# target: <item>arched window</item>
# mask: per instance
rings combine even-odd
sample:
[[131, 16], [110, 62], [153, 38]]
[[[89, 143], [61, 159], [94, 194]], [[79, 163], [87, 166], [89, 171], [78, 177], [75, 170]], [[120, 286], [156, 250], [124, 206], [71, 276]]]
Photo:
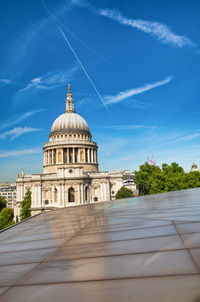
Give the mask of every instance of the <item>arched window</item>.
[[68, 202], [75, 202], [74, 189], [72, 188], [71, 187], [68, 191]]

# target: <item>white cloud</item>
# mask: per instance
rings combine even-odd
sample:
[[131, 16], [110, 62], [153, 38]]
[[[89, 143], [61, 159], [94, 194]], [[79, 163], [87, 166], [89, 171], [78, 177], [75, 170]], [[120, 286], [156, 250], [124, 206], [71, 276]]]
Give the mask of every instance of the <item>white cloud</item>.
[[4, 78], [0, 78], [0, 83], [7, 84], [9, 84], [11, 81], [8, 79]]
[[12, 82], [8, 79], [4, 78], [0, 78], [0, 85], [1, 83], [0, 88], [2, 88], [11, 83]]
[[20, 89], [17, 93], [17, 94], [21, 94], [32, 89], [54, 89], [62, 86], [65, 84], [67, 84], [67, 81], [71, 81], [73, 78], [74, 74], [78, 69], [79, 68], [78, 65], [73, 66], [73, 67], [66, 71], [57, 71], [48, 73], [42, 76], [31, 79], [29, 83], [22, 89]]
[[30, 81], [33, 83], [37, 83], [41, 82], [41, 77], [37, 78], [35, 78]]
[[[129, 98], [126, 103], [127, 105], [128, 106], [135, 109], [148, 109], [150, 107], [161, 109], [163, 107], [159, 104], [158, 104], [147, 102], [137, 101], [139, 100]], [[166, 106], [165, 109], [166, 111]]]
[[7, 137], [8, 136], [10, 136], [12, 140], [13, 139], [14, 139], [26, 133], [38, 131], [40, 131], [40, 129], [28, 127], [16, 127], [11, 130], [7, 131], [6, 131], [2, 134], [0, 135], [0, 139], [3, 139]]
[[139, 125], [135, 125], [131, 124], [133, 125], [116, 125], [106, 126], [103, 128], [107, 128], [115, 130], [130, 130], [145, 129], [156, 129], [157, 127], [158, 126], [153, 126]]
[[195, 133], [191, 134], [182, 136], [180, 136], [172, 140], [167, 141], [167, 142], [160, 145], [159, 147], [162, 146], [173, 144], [179, 143], [180, 142], [184, 142], [186, 141], [195, 139], [200, 137], [200, 133]]
[[29, 149], [17, 150], [13, 150], [9, 151], [11, 150], [5, 151], [6, 150], [2, 151], [0, 149], [0, 158], [13, 157], [11, 158], [16, 157], [18, 157], [28, 155], [36, 154], [40, 154], [42, 151], [41, 152], [41, 147], [37, 147], [35, 148]]
[[23, 114], [17, 118], [13, 119], [13, 117], [9, 118], [12, 120], [10, 122], [6, 122], [6, 121], [1, 123], [0, 126], [0, 130], [10, 127], [17, 124], [30, 117], [36, 114], [44, 111], [46, 109], [37, 109], [39, 110], [35, 110], [27, 112]]
[[[76, 105], [77, 108], [79, 108], [83, 107], [83, 109], [88, 109], [88, 107], [90, 104], [91, 106], [94, 101], [95, 100], [89, 97], [87, 97], [85, 98], [79, 99]], [[96, 95], [95, 96], [96, 98]]]
[[150, 35], [160, 41], [164, 44], [168, 44], [177, 47], [181, 48], [186, 46], [195, 47], [196, 45], [190, 39], [183, 35], [178, 35], [171, 31], [171, 30], [167, 25], [157, 22], [153, 22], [137, 19], [129, 19], [125, 17], [123, 17], [120, 13], [113, 10], [105, 9], [101, 9], [97, 12], [101, 15], [107, 17], [116, 21], [121, 24], [129, 26], [137, 29]]
[[172, 77], [168, 76], [170, 77], [165, 78], [164, 80], [158, 81], [154, 83], [148, 83], [143, 86], [136, 88], [131, 89], [129, 90], [123, 91], [114, 96], [105, 96], [106, 104], [110, 104], [117, 103], [123, 101], [123, 100], [138, 94], [140, 94], [144, 92], [160, 86], [162, 86], [168, 83], [172, 80]]

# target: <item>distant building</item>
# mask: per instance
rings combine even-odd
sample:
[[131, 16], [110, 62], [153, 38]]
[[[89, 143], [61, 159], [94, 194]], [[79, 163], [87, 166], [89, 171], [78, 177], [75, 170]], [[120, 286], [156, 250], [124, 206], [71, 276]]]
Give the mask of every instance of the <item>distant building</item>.
[[133, 191], [134, 195], [137, 196], [138, 194], [137, 188], [136, 187], [135, 178], [135, 174], [130, 171], [131, 170], [126, 170], [124, 171], [123, 172], [123, 186], [124, 186], [129, 189]]
[[192, 172], [197, 171], [198, 171], [198, 168], [195, 162], [193, 160], [193, 163], [191, 169]]
[[[74, 103], [69, 85], [67, 97], [65, 102], [66, 106], [64, 114], [60, 115], [53, 123], [49, 137], [49, 142], [45, 143], [43, 148], [44, 152], [44, 159], [43, 174], [25, 175], [24, 170], [17, 178], [17, 197], [15, 211], [15, 216], [19, 215], [20, 205], [27, 190], [30, 189], [32, 194], [32, 200], [31, 207], [32, 215], [39, 213], [43, 210], [49, 210], [88, 203], [111, 200], [115, 198], [117, 191], [123, 186], [124, 176], [127, 176], [126, 179], [128, 181], [128, 174], [120, 170], [102, 172], [98, 170], [97, 144], [92, 141], [92, 136], [85, 119], [76, 113], [74, 107]], [[131, 176], [131, 183], [125, 183], [125, 185], [135, 189], [133, 178]]]
[[11, 183], [5, 182], [7, 183], [0, 183], [0, 196], [2, 196], [6, 199], [7, 203], [7, 207], [10, 208], [14, 208], [14, 204], [16, 200], [16, 183]]

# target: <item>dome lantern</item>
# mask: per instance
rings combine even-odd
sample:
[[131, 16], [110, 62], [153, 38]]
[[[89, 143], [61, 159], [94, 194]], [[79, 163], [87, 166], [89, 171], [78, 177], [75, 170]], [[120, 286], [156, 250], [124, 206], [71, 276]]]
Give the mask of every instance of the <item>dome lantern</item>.
[[66, 103], [66, 107], [65, 112], [69, 112], [70, 113], [75, 112], [74, 105], [74, 100], [73, 102], [71, 91], [70, 84], [68, 84], [68, 90], [67, 97], [65, 103]]

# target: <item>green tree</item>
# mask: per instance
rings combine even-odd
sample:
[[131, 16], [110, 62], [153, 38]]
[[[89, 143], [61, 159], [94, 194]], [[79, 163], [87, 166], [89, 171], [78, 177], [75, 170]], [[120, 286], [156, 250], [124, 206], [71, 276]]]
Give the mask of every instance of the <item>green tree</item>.
[[142, 195], [159, 193], [178, 190], [191, 188], [200, 187], [200, 172], [193, 172], [185, 173], [182, 167], [181, 167], [176, 163], [174, 162], [169, 165], [167, 164], [163, 164], [161, 169], [158, 167], [150, 165], [146, 162], [145, 164], [140, 166], [140, 170], [135, 172], [135, 176], [137, 187], [139, 191], [139, 195]]
[[31, 215], [30, 206], [31, 208], [31, 192], [32, 191], [28, 190], [25, 195], [24, 199], [21, 204], [21, 209], [20, 216], [21, 220], [23, 220], [30, 217]]
[[151, 175], [149, 179], [150, 185], [149, 194], [154, 194], [158, 193], [165, 192], [165, 179], [162, 170], [161, 171], [159, 167], [156, 167], [159, 169], [154, 169], [152, 174]]
[[174, 162], [170, 164], [172, 165], [163, 164], [162, 166], [162, 170], [164, 178], [164, 182], [165, 192], [178, 190], [182, 189], [186, 189], [187, 187], [185, 180], [185, 173], [182, 167], [181, 167], [176, 163]]
[[[154, 192], [152, 189], [152, 181], [154, 181], [154, 186], [156, 186], [156, 180], [154, 180], [156, 174], [159, 179], [159, 174], [161, 171], [159, 167], [152, 165], [151, 165], [146, 162], [144, 162], [146, 163], [140, 166], [140, 170], [135, 172], [135, 178], [137, 186], [137, 188], [139, 191], [139, 195], [145, 195], [150, 194], [150, 190], [152, 195]], [[155, 193], [158, 193], [158, 190], [160, 193], [160, 191], [157, 187], [155, 190]], [[159, 185], [160, 187], [160, 184]]]
[[186, 176], [186, 180], [185, 180], [187, 184], [187, 187], [190, 188], [200, 187], [200, 172], [198, 171], [194, 171], [192, 172], [186, 173], [185, 178]]
[[116, 194], [116, 199], [121, 199], [131, 197], [133, 197], [133, 191], [129, 189], [124, 186], [122, 186], [118, 191]]
[[7, 227], [13, 224], [14, 224], [13, 217], [14, 219], [14, 216], [13, 209], [7, 208], [3, 208], [1, 212], [0, 213], [0, 229], [6, 228]]
[[7, 202], [3, 196], [0, 196], [0, 213], [2, 209], [6, 207]]

